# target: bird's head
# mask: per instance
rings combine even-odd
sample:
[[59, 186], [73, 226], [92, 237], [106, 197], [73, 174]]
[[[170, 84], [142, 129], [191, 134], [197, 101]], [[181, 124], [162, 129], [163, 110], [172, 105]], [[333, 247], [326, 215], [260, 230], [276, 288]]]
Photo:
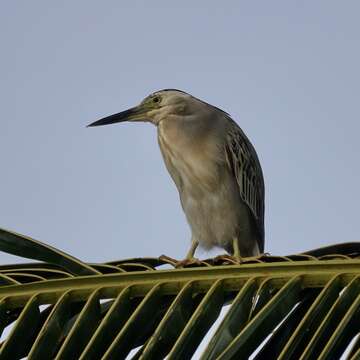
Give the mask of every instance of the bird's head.
[[139, 105], [124, 111], [108, 116], [88, 125], [90, 127], [110, 124], [128, 121], [135, 122], [139, 121], [142, 122], [149, 122], [158, 125], [163, 120], [168, 119], [172, 115], [183, 116], [190, 115], [201, 102], [185, 92], [173, 89], [168, 89], [155, 92], [145, 98]]

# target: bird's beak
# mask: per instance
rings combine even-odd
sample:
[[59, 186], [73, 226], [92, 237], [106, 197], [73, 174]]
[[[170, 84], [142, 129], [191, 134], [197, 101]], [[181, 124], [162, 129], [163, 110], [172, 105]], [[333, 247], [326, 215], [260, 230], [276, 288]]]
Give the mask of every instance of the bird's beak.
[[123, 111], [119, 113], [108, 116], [92, 123], [88, 125], [87, 126], [87, 127], [91, 127], [111, 124], [128, 121], [147, 121], [146, 113], [147, 113], [146, 109], [140, 106], [136, 106], [136, 107]]

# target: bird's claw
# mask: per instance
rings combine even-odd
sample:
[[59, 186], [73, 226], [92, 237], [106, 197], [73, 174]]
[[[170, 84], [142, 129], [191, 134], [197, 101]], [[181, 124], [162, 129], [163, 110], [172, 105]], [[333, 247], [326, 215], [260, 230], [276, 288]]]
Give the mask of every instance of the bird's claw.
[[180, 261], [165, 255], [161, 255], [158, 259], [172, 265], [176, 268], [190, 267], [194, 267], [203, 265], [201, 261], [201, 260], [198, 259], [194, 257], [188, 258], [181, 260]]
[[219, 255], [214, 258], [214, 264], [221, 263], [219, 264], [228, 263], [236, 265], [242, 263], [242, 259], [240, 256], [239, 258], [228, 254], [222, 254], [224, 255]]
[[201, 260], [200, 260], [196, 258], [192, 257], [193, 258], [186, 258], [182, 260], [177, 262], [175, 266], [175, 268], [192, 267], [201, 266], [202, 264]]
[[219, 264], [228, 263], [238, 265], [245, 263], [257, 262], [261, 262], [262, 257], [268, 255], [266, 254], [261, 254], [257, 256], [245, 257], [240, 257], [227, 254], [223, 254], [225, 255], [220, 255], [215, 257], [214, 260], [214, 264], [216, 264], [221, 263]]

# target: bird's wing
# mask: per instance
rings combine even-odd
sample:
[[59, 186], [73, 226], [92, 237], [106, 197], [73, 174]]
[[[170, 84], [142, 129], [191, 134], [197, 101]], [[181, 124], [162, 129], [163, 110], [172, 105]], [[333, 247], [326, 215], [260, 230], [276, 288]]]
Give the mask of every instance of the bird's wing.
[[227, 135], [225, 146], [227, 163], [231, 171], [236, 178], [239, 188], [239, 192], [242, 200], [247, 204], [255, 218], [259, 233], [259, 246], [260, 252], [264, 252], [264, 201], [265, 195], [263, 174], [258, 157], [254, 148], [248, 138], [240, 128], [233, 120], [229, 118], [231, 122]]

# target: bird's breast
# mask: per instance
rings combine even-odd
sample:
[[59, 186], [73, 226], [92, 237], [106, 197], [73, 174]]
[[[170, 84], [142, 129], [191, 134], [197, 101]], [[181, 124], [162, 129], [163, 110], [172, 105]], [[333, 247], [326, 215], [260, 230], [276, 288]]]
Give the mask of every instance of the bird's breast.
[[219, 174], [219, 165], [217, 158], [216, 149], [212, 149], [211, 144], [203, 141], [196, 141], [196, 139], [188, 138], [178, 130], [168, 129], [158, 126], [158, 141], [165, 164], [178, 189], [180, 194], [185, 191], [191, 194], [195, 198], [201, 196], [206, 192], [212, 191], [217, 185]]
[[216, 141], [208, 137], [200, 142], [195, 142], [190, 139], [183, 138], [183, 134], [159, 128], [158, 133], [158, 141], [167, 168], [179, 191], [182, 206], [194, 236], [205, 249], [215, 245], [224, 246], [237, 234], [238, 222], [241, 212], [241, 203], [237, 188], [236, 180], [230, 173], [224, 161], [221, 161], [220, 149], [215, 147]]

